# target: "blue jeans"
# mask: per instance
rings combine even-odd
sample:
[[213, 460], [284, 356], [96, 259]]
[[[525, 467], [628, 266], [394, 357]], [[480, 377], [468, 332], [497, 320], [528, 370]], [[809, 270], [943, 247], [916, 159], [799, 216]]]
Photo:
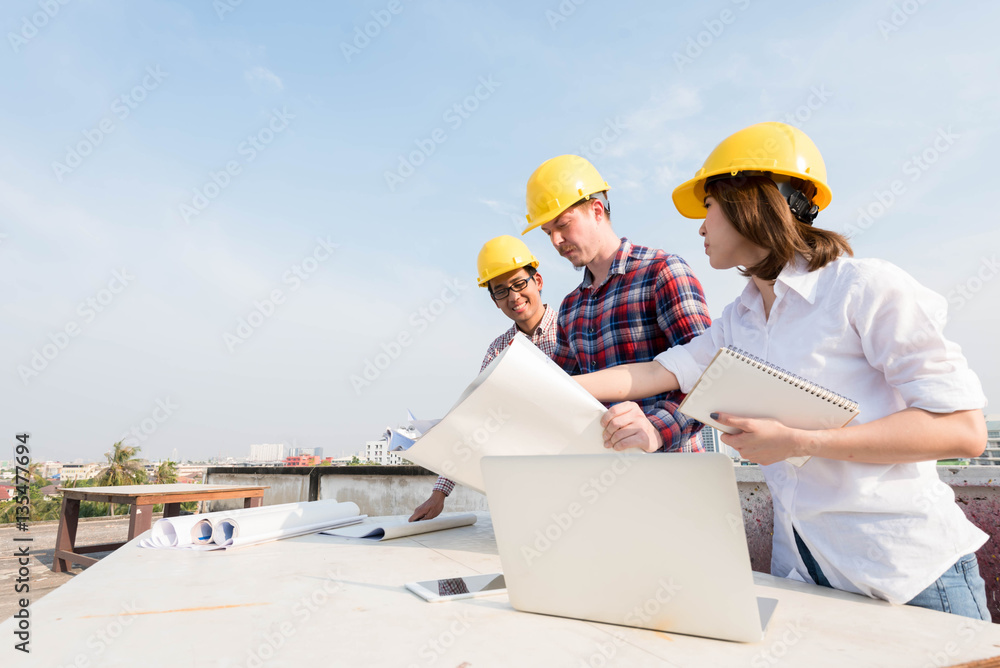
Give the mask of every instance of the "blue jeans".
[[[989, 622], [991, 618], [987, 605], [985, 582], [979, 572], [978, 561], [975, 554], [969, 554], [962, 557], [932, 584], [907, 603], [909, 605], [958, 615]], [[811, 577], [818, 585], [833, 588], [806, 546], [796, 532], [794, 536], [799, 553], [803, 560]]]

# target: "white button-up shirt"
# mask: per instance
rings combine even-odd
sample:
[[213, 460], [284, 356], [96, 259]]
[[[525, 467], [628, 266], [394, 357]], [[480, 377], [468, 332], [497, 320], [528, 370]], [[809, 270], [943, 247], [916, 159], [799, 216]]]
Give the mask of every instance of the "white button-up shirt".
[[[682, 346], [672, 348], [655, 358], [678, 377], [681, 390], [688, 393], [720, 347], [731, 345], [858, 402], [861, 411], [852, 424], [871, 422], [911, 406], [939, 414], [985, 407], [986, 401], [978, 377], [970, 370], [958, 346], [943, 337], [947, 309], [944, 298], [921, 285], [899, 268], [880, 260], [841, 258], [812, 273], [798, 255], [780, 274], [774, 286], [776, 299], [766, 320], [760, 293], [753, 280], [705, 333]], [[785, 461], [761, 467], [772, 495], [774, 511], [772, 575], [810, 579], [792, 538], [795, 527], [833, 587], [899, 603], [906, 603], [942, 575], [959, 557], [979, 549], [989, 537], [970, 522], [955, 502], [952, 488], [939, 480], [935, 461], [879, 465], [813, 457], [799, 469]]]

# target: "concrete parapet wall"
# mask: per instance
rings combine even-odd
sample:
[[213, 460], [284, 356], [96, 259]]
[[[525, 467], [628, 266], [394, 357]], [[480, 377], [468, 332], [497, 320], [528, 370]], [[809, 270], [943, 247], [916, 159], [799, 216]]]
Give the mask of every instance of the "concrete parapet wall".
[[[383, 467], [284, 467], [209, 468], [206, 474], [206, 484], [250, 484], [271, 485], [263, 497], [266, 505], [321, 499], [333, 499], [356, 502], [363, 513], [375, 516], [407, 514], [428, 498], [437, 476], [431, 472], [417, 466], [387, 466]], [[988, 601], [994, 621], [1000, 621], [1000, 467], [953, 467], [939, 467], [939, 476], [954, 489], [957, 501], [971, 521], [989, 535], [990, 539], [977, 553], [982, 575], [986, 582]], [[735, 471], [753, 570], [768, 573], [770, 567], [773, 514], [770, 493], [758, 467], [737, 467]], [[445, 512], [488, 510], [486, 499], [483, 495], [458, 485], [445, 504]], [[223, 502], [216, 502], [212, 510], [224, 509]], [[225, 502], [235, 508], [239, 503]]]
[[[228, 473], [229, 469], [221, 469], [220, 473], [218, 469], [210, 469], [206, 474], [206, 484], [257, 485], [267, 485], [263, 499], [263, 505], [277, 505], [309, 500], [309, 478], [307, 474], [279, 475], [272, 471], [281, 469], [270, 469], [263, 467], [248, 467], [240, 473]], [[216, 511], [243, 508], [243, 499], [223, 500], [207, 502], [207, 511]]]
[[[375, 516], [411, 513], [417, 506], [427, 500], [437, 479], [437, 475], [424, 475], [400, 478], [394, 477], [387, 484], [373, 485], [371, 476], [357, 476], [325, 476], [321, 478], [320, 499], [335, 499], [339, 501], [353, 501], [367, 514]], [[445, 503], [445, 512], [488, 511], [486, 496], [463, 486], [457, 486]]]
[[[264, 506], [302, 501], [331, 499], [355, 502], [363, 513], [374, 516], [406, 514], [411, 512], [428, 498], [437, 479], [437, 474], [417, 466], [359, 466], [355, 467], [232, 467], [207, 469], [205, 483], [210, 484], [250, 484], [271, 486], [264, 494]], [[489, 511], [485, 495], [462, 486], [457, 486], [445, 503], [445, 512]], [[219, 510], [242, 507], [242, 501], [215, 501], [210, 510]]]

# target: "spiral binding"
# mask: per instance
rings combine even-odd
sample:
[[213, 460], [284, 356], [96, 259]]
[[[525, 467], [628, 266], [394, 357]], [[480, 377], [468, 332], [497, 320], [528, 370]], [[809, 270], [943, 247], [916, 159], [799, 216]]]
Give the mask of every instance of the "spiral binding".
[[821, 386], [811, 382], [800, 376], [791, 373], [767, 362], [738, 348], [728, 347], [723, 349], [731, 356], [773, 375], [781, 380], [829, 402], [834, 405], [850, 412], [856, 412], [858, 408], [858, 403]]

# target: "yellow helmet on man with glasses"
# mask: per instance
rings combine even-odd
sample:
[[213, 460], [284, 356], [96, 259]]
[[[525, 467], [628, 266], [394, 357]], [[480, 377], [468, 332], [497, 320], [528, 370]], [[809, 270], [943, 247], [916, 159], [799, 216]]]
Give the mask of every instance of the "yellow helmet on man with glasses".
[[522, 235], [554, 219], [573, 205], [596, 194], [610, 189], [607, 183], [592, 164], [583, 157], [575, 155], [563, 155], [548, 160], [536, 169], [527, 182], [526, 197], [528, 227], [523, 230]]
[[489, 281], [503, 274], [529, 265], [537, 269], [539, 263], [523, 241], [510, 235], [503, 235], [490, 240], [481, 249], [477, 260], [478, 286], [489, 288]]
[[[817, 212], [827, 207], [833, 196], [827, 182], [826, 168], [822, 156], [813, 141], [798, 128], [779, 122], [764, 122], [742, 129], [722, 141], [711, 153], [694, 177], [673, 190], [673, 201], [680, 214], [689, 218], [705, 218], [707, 214], [704, 204], [706, 183], [717, 178], [762, 175], [772, 178], [788, 201], [796, 217], [810, 225]], [[793, 177], [813, 184], [817, 192], [809, 199], [789, 183]]]

